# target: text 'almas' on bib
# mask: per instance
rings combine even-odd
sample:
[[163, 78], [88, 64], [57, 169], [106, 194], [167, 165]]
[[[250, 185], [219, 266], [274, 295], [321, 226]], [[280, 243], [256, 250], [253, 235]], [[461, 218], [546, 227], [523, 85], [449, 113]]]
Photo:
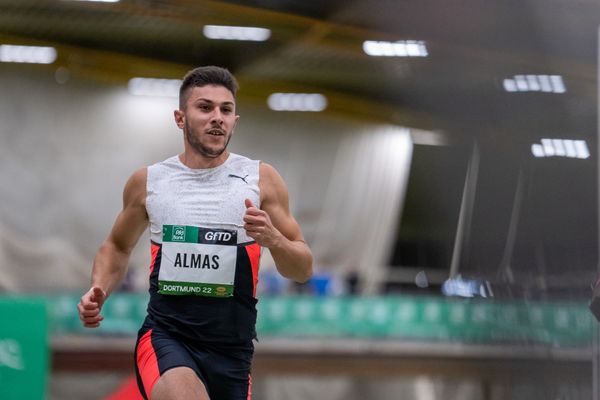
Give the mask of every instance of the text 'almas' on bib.
[[172, 295], [196, 295], [214, 297], [229, 297], [233, 296], [235, 272], [237, 257], [237, 231], [233, 230], [177, 225], [163, 225], [162, 260], [158, 280], [158, 293]]

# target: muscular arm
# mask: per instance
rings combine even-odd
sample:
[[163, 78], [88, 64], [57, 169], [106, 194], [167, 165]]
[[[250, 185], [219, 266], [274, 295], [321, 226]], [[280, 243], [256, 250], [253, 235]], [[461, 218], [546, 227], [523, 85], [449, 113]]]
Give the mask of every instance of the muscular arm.
[[86, 327], [96, 327], [102, 319], [99, 313], [103, 303], [121, 281], [126, 273], [131, 252], [148, 223], [145, 205], [147, 169], [143, 168], [135, 172], [130, 178], [125, 186], [123, 197], [123, 209], [119, 214], [109, 235], [100, 247], [96, 255], [92, 269], [91, 288], [82, 298], [78, 306], [81, 319]]
[[256, 240], [262, 246], [269, 248], [277, 268], [281, 275], [299, 282], [305, 282], [312, 276], [312, 254], [308, 246], [305, 242], [299, 225], [292, 215], [289, 209], [288, 190], [282, 178], [273, 167], [261, 162], [260, 170], [261, 209], [256, 208], [249, 200], [246, 201], [247, 211], [244, 219], [248, 235]]

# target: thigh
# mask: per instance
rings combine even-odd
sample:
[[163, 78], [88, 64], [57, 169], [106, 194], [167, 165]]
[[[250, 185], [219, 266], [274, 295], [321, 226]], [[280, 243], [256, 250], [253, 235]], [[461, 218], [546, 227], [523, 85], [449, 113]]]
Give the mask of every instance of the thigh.
[[251, 387], [252, 383], [251, 378], [250, 371], [252, 356], [252, 352], [226, 350], [209, 348], [198, 352], [193, 353], [201, 358], [196, 358], [196, 363], [201, 371], [206, 383], [206, 387], [211, 399], [238, 400], [247, 400], [251, 399]]
[[187, 367], [176, 367], [164, 372], [152, 388], [151, 396], [151, 400], [209, 400], [209, 397], [203, 384], [194, 370]]
[[[185, 346], [177, 340], [171, 337], [169, 334], [155, 327], [145, 331], [141, 331], [138, 337], [135, 350], [135, 360], [136, 374], [140, 391], [145, 399], [149, 399], [154, 387], [159, 381], [168, 371], [176, 368], [185, 367], [187, 371], [193, 371], [196, 375], [196, 377], [201, 384], [200, 373], [194, 360]], [[186, 377], [190, 374], [186, 373], [181, 376]], [[175, 374], [176, 377], [182, 374]], [[167, 383], [172, 379], [170, 378]]]

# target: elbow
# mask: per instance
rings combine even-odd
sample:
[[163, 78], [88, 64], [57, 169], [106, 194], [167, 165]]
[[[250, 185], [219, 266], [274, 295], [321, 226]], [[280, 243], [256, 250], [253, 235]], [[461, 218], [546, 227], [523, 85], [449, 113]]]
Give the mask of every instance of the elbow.
[[297, 283], [303, 284], [309, 281], [312, 276], [312, 273], [297, 277], [296, 276], [293, 280]]
[[277, 269], [282, 276], [298, 283], [306, 283], [313, 275], [313, 259], [312, 255], [309, 251], [303, 254], [293, 256], [289, 258], [277, 257], [272, 250], [271, 254], [274, 255], [275, 263]]
[[311, 261], [306, 268], [301, 271], [302, 272], [297, 275], [299, 276], [294, 277], [294, 281], [298, 283], [304, 283], [308, 282], [313, 275], [312, 260]]

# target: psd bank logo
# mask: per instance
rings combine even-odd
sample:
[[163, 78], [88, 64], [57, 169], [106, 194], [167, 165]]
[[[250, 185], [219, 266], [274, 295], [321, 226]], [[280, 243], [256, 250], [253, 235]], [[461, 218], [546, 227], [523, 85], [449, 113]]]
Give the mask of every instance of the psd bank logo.
[[0, 367], [7, 367], [11, 369], [18, 370], [24, 370], [25, 368], [20, 344], [17, 340], [8, 338], [6, 339], [0, 339]]
[[172, 241], [177, 241], [184, 242], [185, 240], [185, 235], [186, 231], [185, 226], [173, 226], [172, 229]]

